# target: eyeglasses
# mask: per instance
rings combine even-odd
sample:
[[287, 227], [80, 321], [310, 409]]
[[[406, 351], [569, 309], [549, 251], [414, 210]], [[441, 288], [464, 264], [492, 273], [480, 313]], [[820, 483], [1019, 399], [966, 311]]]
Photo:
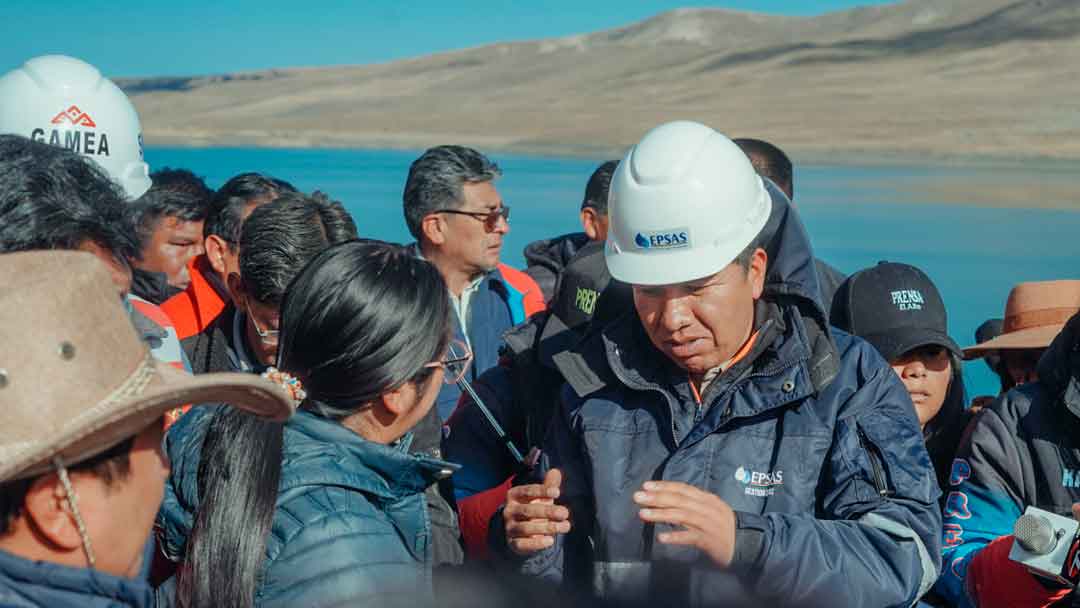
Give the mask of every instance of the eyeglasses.
[[254, 316], [249, 309], [247, 315], [261, 342], [269, 346], [278, 344], [279, 338], [280, 330], [267, 329], [265, 330], [260, 327]]
[[454, 385], [461, 381], [465, 376], [473, 357], [472, 353], [468, 346], [463, 342], [458, 340], [452, 340], [447, 348], [447, 353], [443, 360], [426, 364], [425, 367], [431, 368], [436, 367], [440, 367], [444, 369], [444, 382], [450, 385]]
[[510, 207], [505, 205], [498, 209], [487, 213], [481, 212], [471, 212], [459, 210], [445, 209], [438, 210], [434, 213], [445, 213], [469, 216], [482, 222], [486, 232], [494, 232], [498, 226], [498, 222], [500, 218], [509, 223], [510, 211]]

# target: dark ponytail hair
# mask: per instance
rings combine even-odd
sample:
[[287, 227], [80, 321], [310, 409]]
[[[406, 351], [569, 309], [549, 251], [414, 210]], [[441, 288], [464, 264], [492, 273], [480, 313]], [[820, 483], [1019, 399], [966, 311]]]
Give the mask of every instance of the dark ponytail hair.
[[[450, 307], [444, 281], [436, 269], [402, 246], [371, 240], [358, 240], [331, 247], [314, 257], [290, 284], [282, 302], [278, 367], [302, 380], [308, 399], [300, 406], [325, 418], [340, 420], [362, 409], [379, 395], [410, 381], [424, 384], [434, 372], [427, 364], [440, 358], [449, 340]], [[229, 408], [222, 408], [208, 426], [198, 472], [199, 506], [177, 578], [177, 604], [183, 608], [210, 606], [251, 607], [265, 560], [265, 542], [273, 520], [280, 477], [284, 426]]]

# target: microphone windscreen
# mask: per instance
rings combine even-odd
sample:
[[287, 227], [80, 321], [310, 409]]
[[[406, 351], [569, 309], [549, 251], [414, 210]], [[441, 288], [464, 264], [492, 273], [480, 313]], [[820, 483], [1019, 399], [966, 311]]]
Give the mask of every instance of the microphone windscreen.
[[1044, 517], [1030, 513], [1026, 513], [1017, 520], [1014, 527], [1014, 534], [1016, 542], [1027, 551], [1039, 555], [1044, 555], [1052, 552], [1057, 543], [1057, 537], [1053, 525]]

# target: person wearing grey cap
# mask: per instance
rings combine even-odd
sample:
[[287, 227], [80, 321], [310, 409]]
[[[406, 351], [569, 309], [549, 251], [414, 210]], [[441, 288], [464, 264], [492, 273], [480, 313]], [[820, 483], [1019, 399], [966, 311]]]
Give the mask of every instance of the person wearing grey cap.
[[150, 585], [137, 579], [170, 467], [161, 450], [164, 412], [184, 403], [225, 402], [273, 420], [286, 420], [295, 408], [286, 391], [262, 378], [237, 374], [211, 374], [194, 377], [157, 361], [139, 338], [111, 284], [107, 268], [90, 253], [63, 251], [0, 254], [0, 377], [0, 606], [149, 606], [155, 601]]

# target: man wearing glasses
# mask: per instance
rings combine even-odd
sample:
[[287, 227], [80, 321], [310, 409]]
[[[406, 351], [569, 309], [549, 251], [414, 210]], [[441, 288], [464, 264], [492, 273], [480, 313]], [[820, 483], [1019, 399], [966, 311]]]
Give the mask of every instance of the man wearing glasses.
[[[412, 163], [403, 194], [404, 214], [410, 232], [417, 240], [417, 253], [438, 267], [447, 284], [450, 298], [456, 312], [455, 338], [465, 343], [473, 353], [474, 363], [466, 377], [470, 381], [496, 364], [504, 332], [544, 308], [543, 296], [535, 282], [525, 274], [499, 262], [504, 237], [509, 231], [509, 206], [505, 205], [494, 183], [502, 173], [497, 165], [476, 150], [460, 146], [439, 146], [428, 150]], [[440, 420], [445, 421], [453, 411], [461, 394], [458, 385], [446, 385], [440, 393], [436, 405]]]

